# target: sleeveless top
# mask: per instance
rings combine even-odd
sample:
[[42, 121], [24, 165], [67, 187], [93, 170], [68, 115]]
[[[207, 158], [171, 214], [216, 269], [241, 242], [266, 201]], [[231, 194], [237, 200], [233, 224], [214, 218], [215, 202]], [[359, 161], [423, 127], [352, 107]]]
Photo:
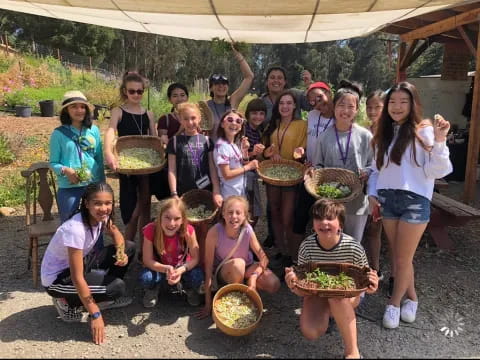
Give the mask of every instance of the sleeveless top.
[[[214, 260], [214, 268], [216, 268], [230, 252], [235, 245], [238, 240], [227, 236], [224, 225], [222, 223], [218, 223], [214, 226], [216, 226], [218, 234], [217, 244], [216, 244]], [[244, 259], [247, 266], [251, 265], [253, 262], [253, 254], [250, 248], [250, 240], [253, 229], [249, 223], [245, 232], [240, 244], [237, 248], [233, 254], [230, 259], [237, 258]]]
[[207, 101], [207, 106], [211, 109], [213, 116], [213, 120], [214, 122], [213, 127], [211, 133], [211, 137], [215, 142], [217, 138], [217, 132], [220, 122], [221, 117], [224, 113], [229, 111], [232, 109], [231, 105], [222, 104], [218, 104], [216, 103], [211, 99]]
[[140, 115], [131, 113], [121, 108], [122, 112], [122, 116], [120, 120], [117, 125], [118, 136], [137, 135], [149, 135], [149, 119], [146, 111]]

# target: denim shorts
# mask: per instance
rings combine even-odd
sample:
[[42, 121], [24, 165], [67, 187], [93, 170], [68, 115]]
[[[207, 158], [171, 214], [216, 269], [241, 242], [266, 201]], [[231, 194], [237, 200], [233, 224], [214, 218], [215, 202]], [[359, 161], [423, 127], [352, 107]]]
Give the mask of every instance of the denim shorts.
[[400, 220], [412, 224], [421, 224], [428, 223], [430, 218], [430, 200], [422, 196], [412, 192], [404, 190], [388, 189], [380, 189], [378, 192], [378, 199], [381, 205], [382, 219]]

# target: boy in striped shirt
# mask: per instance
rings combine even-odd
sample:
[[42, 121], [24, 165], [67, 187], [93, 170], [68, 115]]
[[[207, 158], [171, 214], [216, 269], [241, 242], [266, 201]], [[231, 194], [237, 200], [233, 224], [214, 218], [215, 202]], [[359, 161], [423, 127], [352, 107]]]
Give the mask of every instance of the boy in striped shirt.
[[[298, 266], [310, 262], [328, 262], [349, 263], [360, 266], [368, 266], [367, 258], [363, 247], [350, 236], [342, 232], [345, 219], [345, 209], [343, 205], [326, 199], [316, 200], [312, 207], [313, 227], [315, 233], [308, 237], [301, 243], [298, 256]], [[304, 336], [311, 341], [325, 334], [327, 330], [330, 316], [334, 318], [342, 337], [345, 348], [344, 352], [345, 358], [360, 358], [357, 342], [357, 335], [355, 309], [360, 303], [360, 296], [349, 298], [329, 298], [314, 296], [295, 287], [297, 277], [292, 268], [285, 268], [285, 281], [293, 293], [304, 298], [300, 321], [300, 328]], [[375, 292], [378, 287], [378, 277], [375, 270], [371, 270], [368, 274], [370, 284], [366, 292], [370, 294]]]

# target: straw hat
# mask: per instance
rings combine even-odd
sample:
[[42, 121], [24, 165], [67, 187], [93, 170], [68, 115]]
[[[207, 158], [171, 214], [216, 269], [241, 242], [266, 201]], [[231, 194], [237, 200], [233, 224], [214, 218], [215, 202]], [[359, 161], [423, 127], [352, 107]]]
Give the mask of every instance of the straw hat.
[[92, 114], [94, 110], [94, 106], [88, 102], [86, 97], [85, 96], [82, 92], [75, 90], [71, 90], [73, 91], [68, 91], [64, 94], [61, 107], [60, 112], [66, 107], [73, 104], [78, 103], [85, 104], [89, 109]]

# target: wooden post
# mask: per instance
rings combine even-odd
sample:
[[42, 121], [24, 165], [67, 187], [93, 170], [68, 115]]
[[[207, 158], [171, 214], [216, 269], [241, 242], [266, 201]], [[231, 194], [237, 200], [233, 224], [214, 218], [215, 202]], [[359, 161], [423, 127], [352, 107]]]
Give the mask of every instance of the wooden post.
[[57, 56], [58, 60], [62, 61], [61, 60], [60, 51], [58, 47], [57, 50]]
[[9, 52], [9, 46], [7, 33], [5, 31], [5, 47], [7, 56], [8, 58]]
[[465, 179], [463, 198], [463, 201], [468, 204], [472, 204], [475, 198], [477, 172], [477, 168], [480, 146], [480, 29], [477, 37], [476, 60], [476, 66], [471, 114], [468, 145]]
[[396, 82], [398, 83], [406, 80], [406, 69], [401, 69], [401, 65], [406, 54], [406, 44], [405, 42], [401, 42], [399, 46], [399, 52], [397, 62], [397, 71]]
[[89, 56], [89, 68], [91, 72], [92, 70], [92, 58], [93, 57]]

